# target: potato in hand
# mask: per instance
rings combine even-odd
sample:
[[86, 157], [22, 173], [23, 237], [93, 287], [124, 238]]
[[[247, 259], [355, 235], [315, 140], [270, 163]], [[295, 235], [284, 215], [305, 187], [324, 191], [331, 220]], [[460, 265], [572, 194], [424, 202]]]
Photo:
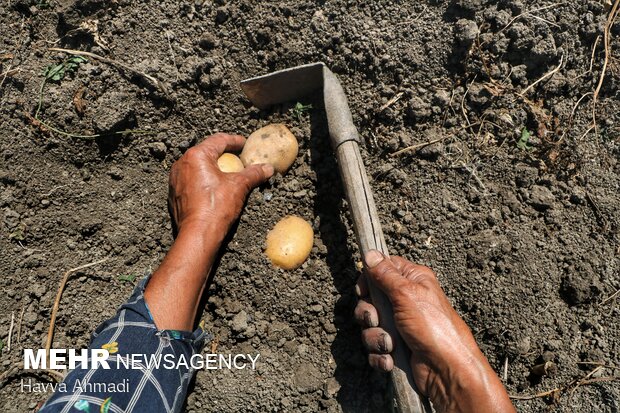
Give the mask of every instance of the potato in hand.
[[240, 155], [241, 160], [245, 166], [256, 164], [270, 164], [274, 167], [275, 171], [282, 174], [286, 172], [294, 162], [298, 153], [298, 143], [296, 138], [284, 124], [269, 124], [252, 133], [248, 138]]
[[242, 161], [236, 155], [229, 153], [224, 153], [218, 158], [217, 163], [219, 168], [222, 172], [229, 173], [241, 172], [244, 168]]

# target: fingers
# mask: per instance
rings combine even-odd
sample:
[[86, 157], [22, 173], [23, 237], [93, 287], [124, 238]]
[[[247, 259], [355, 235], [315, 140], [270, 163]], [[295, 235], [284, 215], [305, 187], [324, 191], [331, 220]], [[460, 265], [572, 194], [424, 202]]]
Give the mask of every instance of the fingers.
[[393, 293], [398, 292], [405, 281], [406, 281], [401, 272], [392, 261], [377, 250], [371, 250], [365, 254], [366, 270], [366, 276], [373, 281], [378, 288], [379, 288], [389, 296]]
[[393, 349], [393, 343], [392, 339], [388, 333], [381, 328], [377, 327], [372, 327], [374, 328], [369, 328], [362, 331], [362, 340], [367, 350], [371, 353], [386, 354], [390, 353]]
[[360, 298], [354, 311], [354, 317], [358, 324], [364, 328], [377, 327], [379, 326], [379, 319], [377, 311], [375, 307], [369, 302], [366, 299]]
[[217, 133], [210, 136], [198, 145], [195, 147], [205, 152], [207, 156], [216, 161], [224, 152], [237, 152], [242, 149], [245, 143], [245, 137], [238, 135], [233, 135], [222, 133]]
[[394, 366], [394, 362], [392, 356], [388, 354], [376, 354], [370, 353], [368, 359], [370, 366], [380, 371], [385, 372], [390, 372]]
[[358, 278], [355, 288], [356, 296], [357, 294], [358, 298], [367, 297], [369, 293], [368, 288], [367, 282], [366, 281], [366, 277], [364, 272], [362, 272]]
[[272, 165], [266, 164], [262, 164], [258, 165], [250, 165], [245, 168], [237, 174], [245, 178], [246, 183], [248, 186], [248, 191], [260, 185], [268, 180], [274, 173], [274, 169]]
[[407, 279], [417, 283], [423, 283], [427, 282], [432, 283], [438, 283], [435, 273], [429, 268], [425, 266], [413, 263], [399, 256], [392, 256], [390, 259], [397, 269], [400, 270], [401, 274]]

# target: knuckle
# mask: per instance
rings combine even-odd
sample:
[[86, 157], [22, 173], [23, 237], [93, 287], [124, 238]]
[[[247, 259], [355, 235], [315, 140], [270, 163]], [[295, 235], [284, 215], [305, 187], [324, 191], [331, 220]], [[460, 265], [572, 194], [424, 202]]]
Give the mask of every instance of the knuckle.
[[191, 161], [189, 162], [196, 160], [199, 156], [200, 151], [196, 146], [189, 148], [185, 153], [183, 157], [186, 161]]

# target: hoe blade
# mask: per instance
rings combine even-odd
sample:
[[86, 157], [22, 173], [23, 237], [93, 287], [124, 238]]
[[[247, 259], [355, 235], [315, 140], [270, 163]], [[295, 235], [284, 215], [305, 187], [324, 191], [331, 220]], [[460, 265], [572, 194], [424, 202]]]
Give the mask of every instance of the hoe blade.
[[252, 78], [241, 81], [241, 87], [244, 93], [257, 108], [264, 109], [273, 105], [298, 99], [309, 94], [323, 86], [323, 72], [324, 64], [321, 62], [316, 62], [270, 73], [265, 75]]

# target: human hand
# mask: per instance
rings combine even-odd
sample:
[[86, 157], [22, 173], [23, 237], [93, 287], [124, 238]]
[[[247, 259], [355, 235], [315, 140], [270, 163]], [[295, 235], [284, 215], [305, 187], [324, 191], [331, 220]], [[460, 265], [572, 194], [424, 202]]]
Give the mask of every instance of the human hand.
[[390, 371], [395, 364], [389, 353], [393, 350], [394, 340], [381, 326], [379, 316], [368, 295], [367, 278], [386, 294], [392, 304], [395, 324], [405, 343], [411, 351], [411, 365], [416, 386], [421, 392], [429, 397], [438, 412], [514, 412], [513, 407], [499, 379], [478, 347], [469, 329], [450, 304], [442, 290], [434, 273], [427, 267], [414, 264], [400, 257], [387, 257], [377, 251], [370, 251], [365, 258], [367, 269], [358, 282], [356, 289], [360, 298], [355, 310], [355, 318], [363, 328], [362, 339], [369, 352], [369, 364], [382, 371]]
[[275, 169], [270, 165], [252, 165], [247, 167], [239, 173], [225, 173], [220, 170], [217, 164], [217, 159], [225, 152], [240, 151], [243, 147], [246, 139], [241, 136], [218, 133], [209, 137], [199, 144], [191, 148], [178, 160], [171, 167], [169, 182], [169, 196], [168, 200], [171, 214], [178, 231], [188, 226], [213, 229], [214, 226], [226, 233], [231, 225], [238, 217], [243, 207], [246, 198], [251, 190], [267, 180], [273, 175]]

